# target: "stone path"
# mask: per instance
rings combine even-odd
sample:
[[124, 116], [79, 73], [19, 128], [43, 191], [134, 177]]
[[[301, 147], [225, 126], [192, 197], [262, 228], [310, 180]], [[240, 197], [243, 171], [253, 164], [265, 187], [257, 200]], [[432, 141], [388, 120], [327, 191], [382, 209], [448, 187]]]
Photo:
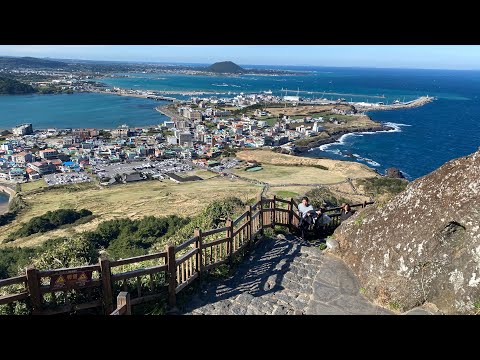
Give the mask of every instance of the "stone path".
[[254, 251], [238, 266], [234, 275], [227, 279], [205, 282], [200, 290], [186, 305], [181, 313], [185, 314], [252, 315], [271, 314], [275, 315], [294, 314], [392, 314], [389, 310], [371, 304], [359, 291], [359, 286], [355, 277], [342, 261], [319, 250], [316, 245], [288, 235], [285, 239], [263, 239]]

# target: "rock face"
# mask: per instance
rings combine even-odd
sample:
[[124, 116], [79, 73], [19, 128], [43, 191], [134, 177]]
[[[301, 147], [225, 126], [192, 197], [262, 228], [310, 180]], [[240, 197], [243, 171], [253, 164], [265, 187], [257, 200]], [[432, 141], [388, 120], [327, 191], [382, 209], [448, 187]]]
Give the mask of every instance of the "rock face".
[[385, 172], [385, 176], [392, 178], [404, 178], [404, 176], [402, 172], [399, 169], [395, 168], [387, 168]]
[[358, 276], [368, 298], [396, 309], [405, 311], [426, 302], [434, 303], [443, 313], [471, 313], [478, 309], [480, 302], [480, 150], [472, 155], [450, 161], [435, 171], [410, 183], [405, 190], [385, 205], [368, 207], [354, 215], [337, 228], [334, 235], [339, 242], [338, 253]]

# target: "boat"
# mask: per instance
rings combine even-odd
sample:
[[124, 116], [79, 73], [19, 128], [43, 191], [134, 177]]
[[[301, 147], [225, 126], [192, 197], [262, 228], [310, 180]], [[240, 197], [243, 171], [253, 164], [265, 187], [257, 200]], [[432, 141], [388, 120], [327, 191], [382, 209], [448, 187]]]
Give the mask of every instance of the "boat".
[[271, 96], [272, 92], [273, 91], [269, 90], [267, 91], [263, 91], [264, 94], [270, 94]]

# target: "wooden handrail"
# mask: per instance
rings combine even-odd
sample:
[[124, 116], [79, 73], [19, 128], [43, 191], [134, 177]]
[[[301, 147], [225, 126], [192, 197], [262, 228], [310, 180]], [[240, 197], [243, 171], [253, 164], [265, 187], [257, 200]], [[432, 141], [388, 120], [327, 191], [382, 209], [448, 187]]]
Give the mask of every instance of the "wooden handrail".
[[117, 308], [109, 315], [131, 315], [131, 305], [130, 294], [127, 292], [120, 292], [118, 296], [117, 297]]
[[113, 267], [117, 267], [123, 265], [140, 262], [160, 258], [166, 258], [167, 254], [164, 252], [160, 252], [158, 253], [150, 254], [133, 257], [118, 260], [110, 261], [110, 266]]
[[[293, 198], [289, 200], [279, 199], [275, 196], [271, 199], [258, 197], [257, 202], [252, 206], [247, 206], [246, 211], [234, 220], [228, 219], [224, 227], [205, 231], [196, 228], [194, 236], [176, 247], [167, 244], [164, 252], [155, 253], [111, 261], [107, 259], [100, 259], [98, 264], [59, 269], [43, 270], [38, 270], [31, 266], [27, 268], [26, 275], [18, 276], [0, 280], [0, 287], [4, 287], [18, 284], [25, 284], [25, 290], [15, 294], [8, 294], [0, 296], [0, 304], [4, 304], [29, 299], [34, 313], [50, 314], [103, 305], [106, 312], [112, 315], [131, 315], [131, 304], [139, 304], [162, 296], [168, 287], [169, 306], [175, 306], [177, 293], [201, 276], [202, 272], [210, 270], [222, 264], [232, 264], [233, 255], [254, 242], [254, 238], [258, 233], [263, 234], [264, 228], [277, 225], [286, 226], [291, 230], [297, 227], [299, 217], [296, 213], [298, 205]], [[85, 284], [78, 284], [66, 286], [76, 289], [98, 287], [102, 289], [101, 293], [103, 298], [78, 305], [68, 305], [51, 310], [43, 308], [43, 294], [56, 291], [49, 286], [41, 284], [41, 278], [57, 276], [81, 271], [98, 271], [101, 279], [92, 279]], [[150, 276], [151, 290], [165, 289], [160, 292], [148, 293], [142, 296], [139, 286], [138, 296], [131, 301], [129, 293], [121, 292], [117, 297], [117, 306], [114, 311], [113, 299], [113, 282], [123, 280], [125, 290], [127, 279], [137, 278], [137, 288], [140, 283], [140, 276]], [[165, 258], [165, 264], [147, 267], [115, 274], [111, 274], [111, 268], [144, 261]], [[203, 263], [203, 256], [208, 256], [202, 251], [227, 242], [227, 258], [219, 259], [212, 263], [210, 261]], [[168, 285], [154, 286], [152, 274], [165, 272]], [[334, 219], [330, 224], [329, 229], [334, 228], [340, 224], [340, 213], [329, 213], [330, 217]], [[208, 242], [203, 241], [206, 236], [222, 233], [221, 237]], [[176, 259], [176, 253], [192, 245], [195, 245], [187, 252]], [[364, 207], [375, 202], [365, 202], [363, 203], [350, 205], [351, 208]], [[265, 225], [263, 214], [272, 214], [272, 221]], [[324, 210], [328, 212], [340, 211], [341, 206]], [[287, 209], [276, 207], [277, 203], [288, 204]], [[181, 271], [182, 279], [177, 281], [177, 271]], [[235, 228], [242, 220], [246, 220], [236, 230]], [[240, 231], [244, 231], [242, 235], [237, 237]], [[183, 264], [189, 259], [188, 265]]]
[[16, 284], [26, 283], [27, 279], [25, 275], [20, 275], [22, 276], [18, 276], [10, 278], [4, 279], [0, 279], [0, 287]]

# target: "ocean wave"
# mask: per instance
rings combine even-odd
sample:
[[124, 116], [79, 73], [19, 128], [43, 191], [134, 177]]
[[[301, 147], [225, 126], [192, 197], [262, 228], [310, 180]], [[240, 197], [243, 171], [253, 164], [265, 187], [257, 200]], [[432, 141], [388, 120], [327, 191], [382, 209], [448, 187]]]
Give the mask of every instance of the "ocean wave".
[[[391, 123], [389, 124], [394, 124], [398, 126], [402, 126], [407, 127], [413, 126], [410, 124], [396, 123]], [[387, 122], [386, 124], [388, 124]]]
[[224, 83], [222, 84], [211, 84], [212, 86], [223, 87], [228, 87], [229, 85]]
[[365, 161], [367, 163], [372, 166], [377, 167], [381, 166], [382, 165], [377, 162], [371, 159], [367, 158], [361, 158], [361, 160]]
[[326, 150], [322, 150], [324, 151], [332, 153], [338, 155], [345, 157], [345, 155], [338, 149], [324, 149]]
[[409, 180], [413, 179], [411, 175], [402, 170], [401, 171], [402, 173], [406, 179], [411, 179]]

